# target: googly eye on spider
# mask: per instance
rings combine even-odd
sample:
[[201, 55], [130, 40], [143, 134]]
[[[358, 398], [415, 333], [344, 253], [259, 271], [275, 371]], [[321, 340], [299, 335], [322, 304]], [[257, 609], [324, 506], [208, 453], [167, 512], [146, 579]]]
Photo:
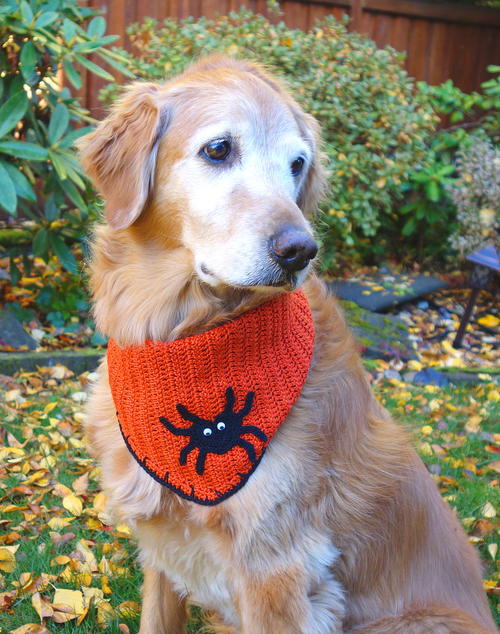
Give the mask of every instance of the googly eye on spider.
[[231, 152], [232, 147], [230, 141], [226, 139], [215, 139], [204, 146], [201, 150], [200, 154], [211, 162], [219, 163], [223, 161], [228, 157]]
[[290, 164], [291, 174], [295, 177], [299, 175], [304, 167], [305, 161], [303, 157], [299, 156]]
[[209, 428], [205, 428], [203, 431], [204, 436], [208, 436], [212, 435], [212, 430]]
[[217, 423], [217, 429], [221, 431], [222, 430], [224, 430], [226, 426], [225, 425], [222, 421], [221, 421]]

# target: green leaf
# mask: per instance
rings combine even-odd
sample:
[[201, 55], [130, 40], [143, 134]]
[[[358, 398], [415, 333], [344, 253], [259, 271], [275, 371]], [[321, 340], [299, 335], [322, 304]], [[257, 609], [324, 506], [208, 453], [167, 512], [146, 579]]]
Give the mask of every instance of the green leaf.
[[461, 121], [463, 121], [465, 117], [463, 112], [458, 111], [456, 111], [452, 113], [450, 117], [450, 121], [451, 123], [455, 123]]
[[76, 24], [69, 19], [65, 18], [63, 22], [62, 32], [64, 40], [68, 43], [73, 39], [76, 33], [77, 28]]
[[400, 213], [405, 215], [409, 213], [414, 212], [415, 208], [419, 205], [414, 201], [413, 201], [404, 205], [399, 209]]
[[109, 73], [100, 67], [96, 64], [87, 59], [81, 55], [76, 55], [75, 57], [79, 63], [95, 74], [109, 81], [115, 81], [113, 76]]
[[54, 11], [47, 11], [42, 13], [36, 20], [35, 23], [35, 28], [43, 28], [54, 22], [58, 17], [58, 13]]
[[15, 187], [17, 195], [31, 202], [36, 202], [36, 195], [31, 185], [25, 175], [13, 165], [5, 162], [0, 162], [7, 171]]
[[11, 256], [10, 261], [10, 268], [9, 272], [12, 284], [16, 286], [22, 276], [21, 272], [14, 261], [14, 260]]
[[71, 61], [69, 59], [65, 58], [63, 62], [64, 73], [76, 90], [80, 89], [82, 85], [82, 82], [80, 74], [75, 68]]
[[90, 22], [87, 29], [87, 35], [91, 38], [100, 38], [105, 33], [106, 27], [106, 20], [101, 16], [95, 16]]
[[33, 238], [32, 245], [33, 255], [43, 258], [46, 258], [48, 252], [49, 242], [49, 234], [46, 228], [40, 228]]
[[29, 84], [33, 79], [35, 72], [37, 57], [37, 51], [32, 41], [27, 41], [23, 46], [20, 57], [20, 61], [21, 71], [24, 78]]
[[60, 158], [60, 162], [61, 161], [66, 172], [68, 178], [74, 182], [81, 190], [85, 189], [85, 183], [80, 173], [78, 168], [77, 170], [66, 158]]
[[60, 209], [55, 202], [55, 198], [53, 193], [48, 195], [44, 204], [44, 214], [46, 219], [51, 222], [55, 220], [60, 217]]
[[[121, 63], [109, 55], [107, 50], [102, 50], [97, 53], [105, 62], [125, 76], [130, 78], [134, 78], [137, 76], [127, 68]], [[123, 58], [125, 62], [127, 58]]]
[[60, 180], [59, 184], [68, 198], [83, 212], [87, 212], [87, 206], [80, 193], [74, 184], [67, 179], [65, 180]]
[[74, 129], [69, 132], [64, 137], [60, 142], [59, 145], [60, 148], [69, 148], [73, 147], [75, 143], [80, 137], [85, 135], [91, 132], [95, 129], [93, 126], [85, 126], [80, 128]]
[[75, 53], [90, 53], [95, 51], [101, 48], [101, 41], [85, 41], [79, 43], [72, 48]]
[[28, 26], [32, 23], [33, 19], [33, 13], [30, 4], [24, 0], [20, 3], [21, 16], [24, 24], [24, 25]]
[[439, 200], [440, 196], [440, 192], [438, 184], [434, 181], [429, 181], [425, 186], [425, 188], [426, 194], [429, 200], [433, 202], [437, 202]]
[[77, 273], [77, 263], [75, 258], [70, 249], [62, 239], [61, 237], [54, 233], [50, 232], [49, 237], [50, 245], [62, 264], [70, 273]]
[[414, 217], [410, 217], [403, 227], [401, 232], [404, 236], [408, 236], [410, 235], [414, 232], [416, 225], [416, 221]]
[[0, 204], [10, 215], [16, 215], [17, 203], [17, 197], [15, 187], [6, 169], [0, 163], [0, 189], [1, 193], [0, 198]]
[[24, 90], [13, 95], [0, 107], [0, 138], [4, 136], [21, 120], [25, 113], [28, 105], [28, 99]]
[[66, 171], [61, 161], [59, 154], [55, 151], [49, 150], [49, 157], [54, 168], [58, 176], [61, 180], [65, 180], [68, 176]]
[[67, 129], [69, 122], [69, 112], [66, 106], [62, 103], [58, 103], [52, 113], [49, 124], [48, 131], [48, 138], [51, 145], [55, 145], [65, 132]]
[[48, 157], [47, 149], [33, 143], [17, 141], [7, 141], [1, 142], [0, 140], [0, 153], [3, 153], [27, 160], [40, 161], [46, 160]]

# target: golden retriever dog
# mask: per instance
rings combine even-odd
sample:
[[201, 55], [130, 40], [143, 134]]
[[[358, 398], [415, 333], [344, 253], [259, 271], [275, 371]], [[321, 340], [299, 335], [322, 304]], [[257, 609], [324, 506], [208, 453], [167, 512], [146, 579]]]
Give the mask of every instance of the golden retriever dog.
[[137, 539], [143, 572], [141, 634], [183, 633], [188, 600], [214, 612], [214, 630], [246, 634], [452, 634], [496, 632], [483, 591], [479, 559], [458, 522], [408, 441], [407, 435], [374, 398], [349, 329], [336, 302], [310, 268], [317, 250], [309, 220], [325, 187], [316, 121], [303, 111], [278, 81], [256, 64], [217, 56], [201, 61], [164, 85], [137, 82], [127, 88], [108, 116], [81, 144], [82, 164], [105, 200], [105, 221], [94, 231], [91, 282], [97, 328], [121, 346], [141, 345], [148, 341], [171, 341], [207, 331], [301, 285], [314, 319], [315, 338], [312, 360], [303, 388], [253, 474], [239, 491], [218, 504], [208, 506], [184, 499], [149, 475], [127, 450], [118, 423], [105, 360], [100, 366], [87, 409], [89, 443], [102, 469], [102, 485], [114, 517], [129, 524]]

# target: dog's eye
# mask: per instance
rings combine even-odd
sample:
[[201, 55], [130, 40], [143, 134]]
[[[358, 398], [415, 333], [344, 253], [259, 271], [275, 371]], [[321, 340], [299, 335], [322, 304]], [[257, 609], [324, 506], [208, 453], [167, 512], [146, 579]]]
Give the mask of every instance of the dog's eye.
[[228, 140], [224, 139], [217, 139], [212, 141], [202, 148], [202, 152], [210, 161], [217, 162], [222, 162], [227, 158], [231, 151], [231, 144]]
[[299, 156], [293, 161], [292, 162], [290, 166], [291, 172], [294, 177], [298, 176], [302, 170], [304, 165], [304, 158]]

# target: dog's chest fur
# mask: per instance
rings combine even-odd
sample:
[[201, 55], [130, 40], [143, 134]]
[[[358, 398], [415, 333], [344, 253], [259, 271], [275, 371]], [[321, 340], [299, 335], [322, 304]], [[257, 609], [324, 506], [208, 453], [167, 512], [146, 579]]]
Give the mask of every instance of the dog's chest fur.
[[[235, 581], [228, 558], [217, 535], [210, 530], [187, 522], [175, 525], [167, 519], [151, 526], [147, 522], [141, 523], [141, 529], [138, 533], [140, 544], [140, 557], [144, 565], [160, 570], [165, 574], [181, 597], [188, 597], [191, 602], [210, 609], [216, 609], [225, 622], [237, 628], [240, 626], [237, 610], [233, 602]], [[158, 540], [158, 531], [162, 533]]]
[[294, 469], [294, 457], [289, 454], [287, 460], [282, 459], [284, 438], [279, 433], [261, 464], [248, 483], [234, 498], [223, 503], [225, 514], [230, 516], [234, 531], [230, 538], [218, 528], [212, 529], [214, 510], [189, 504], [188, 510], [180, 516], [162, 513], [151, 520], [138, 520], [136, 533], [140, 543], [140, 555], [143, 565], [159, 570], [170, 580], [179, 595], [188, 597], [191, 602], [216, 611], [226, 624], [240, 631], [240, 610], [234, 599], [244, 593], [245, 575], [267, 575], [273, 570], [279, 571], [290, 567], [302, 571], [305, 581], [304, 591], [310, 598], [311, 612], [307, 617], [309, 624], [306, 630], [312, 634], [329, 634], [335, 631], [343, 611], [343, 590], [335, 580], [332, 572], [338, 553], [330, 537], [309, 526], [296, 521], [298, 517], [292, 500], [277, 502], [283, 492], [270, 490], [266, 486], [273, 472], [278, 475], [285, 489], [293, 489], [292, 480], [296, 487], [299, 468]]

